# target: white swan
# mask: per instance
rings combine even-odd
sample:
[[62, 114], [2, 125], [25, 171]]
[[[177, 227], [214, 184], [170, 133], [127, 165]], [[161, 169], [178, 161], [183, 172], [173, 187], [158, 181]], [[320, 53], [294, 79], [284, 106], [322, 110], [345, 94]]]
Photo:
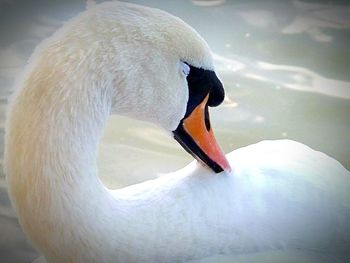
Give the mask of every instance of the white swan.
[[[49, 262], [181, 262], [221, 253], [239, 252], [243, 253], [267, 249], [297, 248], [324, 251], [331, 253], [345, 253], [349, 247], [350, 191], [350, 175], [338, 162], [299, 143], [288, 141], [274, 141], [264, 142], [237, 150], [227, 156], [234, 172], [229, 173], [229, 165], [214, 140], [207, 112], [207, 105], [215, 106], [223, 100], [223, 89], [213, 70], [212, 60], [208, 46], [195, 31], [179, 19], [159, 10], [123, 3], [113, 2], [96, 5], [69, 22], [37, 48], [26, 69], [10, 104], [6, 127], [6, 142], [5, 163], [11, 198], [24, 231]], [[172, 133], [185, 148], [217, 172], [226, 171], [218, 174], [196, 162], [175, 173], [151, 181], [114, 191], [107, 190], [98, 179], [96, 168], [96, 151], [105, 123], [111, 112], [153, 122]]]

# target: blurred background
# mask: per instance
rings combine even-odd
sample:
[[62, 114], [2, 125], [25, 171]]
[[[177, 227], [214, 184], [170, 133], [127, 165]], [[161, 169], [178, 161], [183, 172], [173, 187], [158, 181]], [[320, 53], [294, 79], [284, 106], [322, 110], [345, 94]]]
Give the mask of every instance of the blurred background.
[[[288, 139], [299, 141], [336, 159], [349, 170], [350, 166], [350, 3], [343, 1], [306, 0], [302, 1], [282, 0], [179, 0], [175, 1], [153, 0], [128, 1], [162, 9], [181, 18], [197, 30], [211, 46], [215, 60], [216, 69], [226, 88], [226, 100], [220, 107], [211, 109], [211, 118], [218, 141], [226, 152], [263, 140]], [[39, 0], [0, 0], [0, 262], [30, 262], [38, 256], [21, 231], [7, 194], [5, 176], [3, 172], [4, 124], [7, 101], [13, 90], [14, 81], [25, 65], [30, 55], [41, 40], [49, 36], [67, 20], [85, 9], [86, 1], [80, 0], [69, 1]], [[108, 187], [116, 188], [153, 178], [158, 174], [173, 171], [189, 163], [192, 159], [179, 145], [160, 129], [150, 124], [113, 116], [110, 120], [101, 144], [98, 163], [100, 176]], [[117, 178], [113, 176], [117, 172], [125, 176]]]

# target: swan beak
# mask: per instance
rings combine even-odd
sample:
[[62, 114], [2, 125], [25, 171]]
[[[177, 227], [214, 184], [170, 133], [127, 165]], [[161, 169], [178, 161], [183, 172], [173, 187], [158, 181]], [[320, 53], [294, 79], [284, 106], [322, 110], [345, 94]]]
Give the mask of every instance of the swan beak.
[[223, 152], [216, 141], [213, 131], [210, 125], [209, 115], [207, 102], [210, 95], [207, 95], [203, 101], [194, 109], [190, 115], [182, 120], [177, 128], [174, 132], [174, 137], [183, 147], [187, 151], [199, 161], [212, 169], [214, 172], [218, 173], [223, 171], [230, 172], [231, 168]]

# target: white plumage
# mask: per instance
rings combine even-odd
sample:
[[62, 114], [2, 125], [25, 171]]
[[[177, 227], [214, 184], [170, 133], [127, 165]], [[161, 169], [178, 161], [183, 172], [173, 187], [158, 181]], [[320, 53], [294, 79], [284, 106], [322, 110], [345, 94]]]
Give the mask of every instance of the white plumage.
[[188, 91], [181, 60], [197, 67], [213, 69], [210, 51], [204, 40], [191, 28], [180, 20], [162, 11], [119, 2], [94, 5], [68, 23], [36, 49], [22, 77], [17, 83], [18, 88], [10, 104], [6, 127], [6, 144], [5, 161], [11, 198], [24, 231], [49, 262], [182, 262], [222, 253], [245, 253], [267, 249], [303, 249], [345, 255], [350, 246], [350, 173], [336, 161], [299, 143], [288, 141], [266, 141], [234, 151], [227, 156], [234, 172], [216, 174], [194, 162], [178, 172], [136, 185], [114, 191], [107, 190], [98, 179], [96, 165], [97, 145], [110, 112], [156, 123], [168, 131], [173, 131], [185, 113]]

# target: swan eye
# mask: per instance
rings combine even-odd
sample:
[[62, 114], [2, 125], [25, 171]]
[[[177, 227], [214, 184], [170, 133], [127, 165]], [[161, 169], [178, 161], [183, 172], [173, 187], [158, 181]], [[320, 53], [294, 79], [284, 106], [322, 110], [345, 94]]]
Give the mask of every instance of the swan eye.
[[190, 67], [188, 66], [189, 65], [183, 62], [181, 62], [181, 72], [186, 76], [188, 76], [190, 72]]

